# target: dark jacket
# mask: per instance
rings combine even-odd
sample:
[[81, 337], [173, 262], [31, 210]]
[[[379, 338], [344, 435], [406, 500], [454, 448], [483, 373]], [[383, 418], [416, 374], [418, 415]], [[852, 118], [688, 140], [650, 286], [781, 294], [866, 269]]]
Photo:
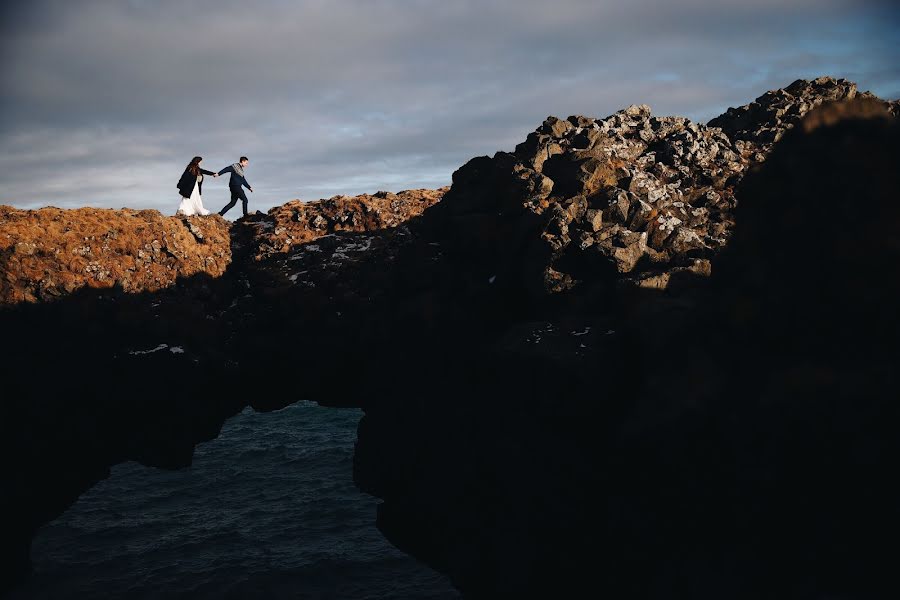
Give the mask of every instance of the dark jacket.
[[[202, 183], [203, 177], [198, 183], [195, 175], [192, 174], [188, 168], [186, 168], [177, 185], [177, 187], [182, 197], [189, 198], [191, 196], [195, 182], [199, 185], [199, 192], [202, 196]], [[203, 175], [213, 175], [216, 173], [201, 168], [200, 171]]]
[[250, 189], [251, 187], [245, 178], [235, 172], [234, 165], [230, 165], [217, 173], [221, 176], [225, 173], [232, 173], [229, 182], [229, 189], [235, 191], [239, 191], [242, 185]]

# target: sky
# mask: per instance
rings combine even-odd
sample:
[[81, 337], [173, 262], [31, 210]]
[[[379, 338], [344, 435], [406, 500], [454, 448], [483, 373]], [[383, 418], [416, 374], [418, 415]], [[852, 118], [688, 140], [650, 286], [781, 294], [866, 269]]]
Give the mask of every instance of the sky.
[[[193, 155], [204, 156], [203, 167], [216, 171], [247, 155], [250, 208], [264, 211], [288, 201], [449, 185], [453, 171], [473, 157], [512, 149], [549, 115], [604, 117], [632, 103], [647, 103], [657, 115], [681, 115], [703, 121], [798, 79], [829, 75], [845, 78], [887, 100], [900, 97], [900, 9], [892, 2], [857, 0], [553, 0], [82, 0], [31, 0], [0, 7], [0, 174], [0, 203], [22, 208], [83, 206], [149, 208], [173, 215], [180, 200], [175, 184]], [[204, 183], [203, 203], [216, 211], [229, 200], [225, 178]]]

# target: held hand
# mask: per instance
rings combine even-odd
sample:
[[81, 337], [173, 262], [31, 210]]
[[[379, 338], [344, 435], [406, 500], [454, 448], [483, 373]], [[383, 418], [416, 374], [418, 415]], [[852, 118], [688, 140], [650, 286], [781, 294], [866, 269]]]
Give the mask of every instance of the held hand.
[[252, 194], [253, 190], [252, 187], [249, 188], [249, 189], [251, 192]]

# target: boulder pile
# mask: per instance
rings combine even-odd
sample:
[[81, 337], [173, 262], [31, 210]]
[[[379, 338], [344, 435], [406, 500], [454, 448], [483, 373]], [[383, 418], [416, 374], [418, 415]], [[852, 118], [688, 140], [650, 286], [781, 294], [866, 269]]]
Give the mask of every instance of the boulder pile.
[[545, 291], [558, 292], [601, 278], [617, 277], [651, 287], [666, 287], [670, 275], [677, 270], [708, 272], [710, 255], [726, 243], [733, 225], [734, 187], [747, 166], [729, 138], [720, 130], [695, 123], [684, 117], [656, 117], [647, 105], [633, 105], [602, 120], [575, 115], [566, 120], [550, 117], [511, 153], [499, 152], [492, 158], [475, 158], [454, 174], [454, 183], [444, 202], [454, 221], [472, 220], [477, 213], [486, 221], [481, 229], [512, 232], [512, 248], [491, 248], [491, 239], [461, 239], [462, 245], [502, 257], [508, 251], [540, 263], [514, 274], [505, 271], [505, 256], [494, 267], [501, 276], [532, 279], [515, 283], [538, 290], [538, 278]]
[[768, 92], [746, 107], [731, 109], [705, 126], [683, 117], [653, 115], [648, 105], [633, 105], [603, 119], [581, 116], [549, 117], [512, 152], [499, 152], [492, 157], [476, 157], [454, 173], [453, 183], [440, 208], [448, 213], [446, 237], [456, 241], [456, 250], [463, 255], [480, 255], [481, 276], [514, 289], [527, 289], [540, 296], [577, 288], [608, 288], [610, 283], [667, 289], [674, 274], [685, 271], [701, 275], [711, 273], [711, 258], [728, 243], [734, 223], [735, 188], [751, 165], [762, 161], [776, 139], [811, 109], [825, 102], [862, 95], [895, 109], [866, 92], [858, 95], [855, 84], [826, 77], [812, 81], [798, 80], [785, 89]]

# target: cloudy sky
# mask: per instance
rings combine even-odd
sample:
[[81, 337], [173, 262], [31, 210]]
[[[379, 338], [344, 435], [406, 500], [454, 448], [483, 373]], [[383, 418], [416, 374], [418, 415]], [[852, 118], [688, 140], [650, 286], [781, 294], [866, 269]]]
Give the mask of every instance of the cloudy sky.
[[[857, 0], [552, 0], [118, 0], [3, 2], [0, 47], [3, 69], [0, 98], [0, 203], [26, 208], [46, 205], [154, 208], [173, 215], [179, 200], [175, 184], [192, 155], [203, 155], [205, 167], [218, 170], [245, 154], [250, 157], [251, 208], [266, 209], [295, 198], [310, 200], [334, 195], [446, 185], [455, 169], [472, 157], [511, 149], [548, 115], [606, 116], [631, 103], [649, 103], [656, 114], [679, 114], [703, 121], [796, 79], [828, 74], [846, 78], [884, 98], [900, 98], [900, 10], [890, 2]], [[228, 200], [223, 178], [204, 186], [204, 203], [215, 211]]]

